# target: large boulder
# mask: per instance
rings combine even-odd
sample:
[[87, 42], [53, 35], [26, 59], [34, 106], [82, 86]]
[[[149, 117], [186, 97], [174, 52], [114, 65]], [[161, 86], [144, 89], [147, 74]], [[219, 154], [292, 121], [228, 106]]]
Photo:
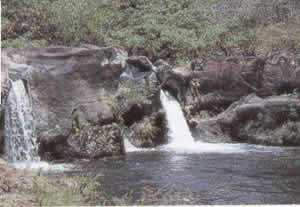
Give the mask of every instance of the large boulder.
[[295, 96], [282, 95], [280, 96], [273, 96], [265, 98], [261, 98], [253, 94], [252, 94], [234, 103], [225, 111], [214, 118], [203, 120], [190, 120], [190, 124], [195, 138], [204, 140], [210, 142], [241, 142], [267, 145], [284, 146], [300, 146], [300, 104], [299, 99]]
[[117, 93], [118, 105], [119, 116], [124, 124], [126, 129], [126, 136], [132, 144], [138, 147], [153, 147], [166, 142], [166, 135], [165, 122], [164, 124], [165, 116], [161, 110], [162, 106], [161, 105], [158, 87], [159, 83], [156, 73], [156, 68], [145, 56], [132, 56], [127, 59], [128, 67], [122, 75], [122, 80], [119, 89]]
[[[98, 125], [111, 124], [114, 120], [114, 115], [107, 99], [118, 90], [120, 76], [126, 68], [126, 63], [127, 53], [118, 48], [112, 47], [101, 48], [90, 45], [83, 45], [77, 48], [61, 47], [17, 49], [4, 49], [2, 55], [6, 62], [5, 70], [8, 71], [9, 76], [12, 80], [21, 79], [29, 83], [28, 93], [31, 95], [34, 108], [34, 116], [37, 138], [42, 147], [40, 153], [43, 154], [50, 147], [54, 149], [56, 145], [64, 148], [59, 150], [62, 155], [57, 155], [57, 149], [54, 157], [64, 158], [69, 155], [71, 156], [88, 157], [88, 151], [83, 155], [78, 150], [81, 146], [76, 146], [75, 141], [69, 142], [68, 140], [73, 134], [73, 125], [72, 124], [75, 119], [81, 120], [81, 124], [84, 122], [91, 127]], [[120, 152], [120, 149], [115, 149], [116, 152]], [[100, 154], [91, 156], [96, 157]], [[101, 148], [102, 144], [98, 146]]]

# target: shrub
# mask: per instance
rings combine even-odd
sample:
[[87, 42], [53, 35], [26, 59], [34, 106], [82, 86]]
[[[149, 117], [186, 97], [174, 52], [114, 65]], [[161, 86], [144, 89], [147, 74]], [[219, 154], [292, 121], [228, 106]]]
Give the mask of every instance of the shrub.
[[148, 104], [151, 102], [148, 98], [153, 94], [155, 89], [151, 88], [144, 84], [140, 84], [130, 81], [122, 81], [118, 90], [117, 93], [110, 97], [109, 102], [109, 103], [112, 107], [114, 113], [117, 117], [117, 118], [121, 119], [121, 115], [131, 106], [135, 104]]
[[[154, 0], [150, 1], [126, 0], [102, 1], [94, 0], [47, 0], [43, 1], [33, 0], [2, 0], [2, 35], [3, 47], [16, 47], [39, 46], [58, 44], [69, 46], [74, 46], [84, 43], [95, 44], [99, 46], [114, 45], [119, 45], [123, 47], [132, 55], [146, 55], [153, 61], [162, 58], [174, 64], [184, 63], [200, 55], [204, 56], [213, 55], [252, 55], [258, 51], [282, 48], [295, 51], [299, 50], [299, 32], [295, 29], [289, 29], [292, 24], [296, 28], [300, 19], [300, 1], [292, 0], [283, 1], [279, 0], [234, 0], [228, 1], [206, 0], [199, 1], [189, 0]], [[279, 28], [285, 33], [289, 33], [289, 41], [284, 41], [275, 40], [275, 44], [269, 43], [274, 35], [272, 27]], [[283, 28], [282, 23], [288, 25]], [[31, 41], [35, 43], [23, 44]]]
[[[41, 1], [35, 0], [3, 0], [2, 5], [3, 11], [2, 16], [5, 20], [2, 24], [5, 28], [2, 34], [2, 41], [4, 40], [5, 44], [1, 47], [17, 47], [40, 46], [44, 46], [52, 42], [55, 38], [54, 34], [55, 30], [55, 26], [51, 22], [51, 18], [53, 15], [50, 9], [52, 1], [50, 0]], [[27, 41], [32, 41], [33, 39], [33, 43], [24, 43]]]

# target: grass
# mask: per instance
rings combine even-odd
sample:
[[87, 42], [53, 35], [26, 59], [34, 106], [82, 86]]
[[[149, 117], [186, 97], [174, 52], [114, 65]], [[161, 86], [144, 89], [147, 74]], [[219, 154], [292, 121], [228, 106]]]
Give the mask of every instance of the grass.
[[160, 58], [177, 65], [184, 64], [199, 56], [207, 56], [222, 55], [222, 56], [264, 54], [270, 50], [285, 49], [293, 52], [300, 51], [299, 37], [300, 2], [293, 0], [284, 1], [278, 0], [238, 0], [227, 1], [205, 0], [200, 1], [188, 0], [154, 0], [150, 1], [128, 0], [116, 0], [112, 1], [102, 0], [47, 0], [43, 1], [33, 0], [2, 0], [2, 47], [15, 47], [19, 48], [30, 47], [42, 47], [53, 45], [77, 46], [84, 43], [93, 44], [100, 46], [115, 45], [121, 46], [131, 55], [144, 55], [154, 61]]

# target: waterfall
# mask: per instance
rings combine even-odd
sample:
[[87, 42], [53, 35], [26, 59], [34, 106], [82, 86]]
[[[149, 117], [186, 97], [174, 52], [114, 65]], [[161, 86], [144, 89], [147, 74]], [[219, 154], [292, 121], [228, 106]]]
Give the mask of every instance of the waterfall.
[[241, 145], [237, 144], [227, 144], [223, 143], [217, 144], [207, 143], [200, 141], [194, 141], [183, 113], [179, 103], [177, 102], [175, 98], [170, 95], [162, 90], [160, 92], [160, 99], [163, 107], [165, 111], [169, 130], [168, 135], [171, 138], [168, 144], [163, 147], [166, 149], [173, 150], [177, 152], [192, 153], [196, 153], [200, 152], [202, 153], [207, 152], [207, 153], [211, 152], [222, 153], [240, 153], [245, 151]]
[[167, 93], [165, 93], [162, 89], [160, 93], [160, 98], [164, 109], [166, 113], [167, 122], [168, 122], [169, 131], [168, 135], [169, 135], [171, 139], [169, 144], [167, 146], [171, 148], [179, 148], [183, 146], [186, 146], [194, 144], [194, 139], [192, 136], [179, 103], [171, 96]]
[[18, 80], [13, 82], [7, 98], [5, 110], [5, 130], [4, 134], [5, 138], [4, 148], [5, 154], [8, 160], [12, 162], [23, 161], [39, 161], [38, 153], [38, 149], [36, 141], [34, 122], [33, 118], [32, 109], [32, 105], [30, 97], [28, 94], [29, 87], [25, 88], [23, 80]]
[[136, 147], [132, 144], [130, 142], [127, 138], [124, 138], [125, 151], [128, 152], [140, 151], [142, 150]]

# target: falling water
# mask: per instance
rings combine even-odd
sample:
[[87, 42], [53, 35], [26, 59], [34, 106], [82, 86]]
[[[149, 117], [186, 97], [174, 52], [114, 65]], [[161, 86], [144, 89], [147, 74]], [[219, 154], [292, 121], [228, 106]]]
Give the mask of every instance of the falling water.
[[32, 114], [32, 104], [30, 98], [22, 80], [18, 80], [13, 82], [7, 98], [5, 110], [5, 154], [8, 160], [12, 162], [23, 161], [39, 161], [37, 143], [36, 145], [36, 140], [34, 122]]
[[73, 168], [73, 164], [50, 164], [44, 161], [40, 161], [38, 154], [38, 148], [35, 130], [32, 105], [29, 87], [25, 87], [23, 80], [18, 80], [13, 82], [7, 98], [5, 109], [5, 145], [4, 149], [5, 151], [5, 155], [8, 161], [12, 162], [15, 167], [24, 169], [24, 168], [33, 170], [50, 171], [56, 172], [70, 170]]
[[165, 149], [175, 150], [177, 152], [192, 153], [203, 152], [232, 153], [238, 153], [246, 151], [243, 149], [244, 145], [236, 144], [224, 144], [226, 143], [218, 144], [207, 143], [200, 141], [194, 141], [183, 113], [179, 103], [170, 95], [162, 90], [161, 91], [160, 96], [161, 102], [165, 111], [169, 130], [168, 135], [170, 137], [170, 141], [165, 147]]
[[178, 102], [172, 97], [168, 94], [161, 90], [160, 96], [163, 107], [165, 109], [167, 121], [168, 123], [169, 131], [168, 135], [169, 135], [171, 139], [169, 145], [168, 143], [168, 147], [173, 148], [179, 148], [183, 146], [186, 146], [194, 144], [194, 140], [192, 136], [186, 121], [184, 115]]
[[140, 151], [142, 150], [136, 147], [132, 144], [130, 142], [127, 138], [124, 139], [125, 151], [128, 152]]

